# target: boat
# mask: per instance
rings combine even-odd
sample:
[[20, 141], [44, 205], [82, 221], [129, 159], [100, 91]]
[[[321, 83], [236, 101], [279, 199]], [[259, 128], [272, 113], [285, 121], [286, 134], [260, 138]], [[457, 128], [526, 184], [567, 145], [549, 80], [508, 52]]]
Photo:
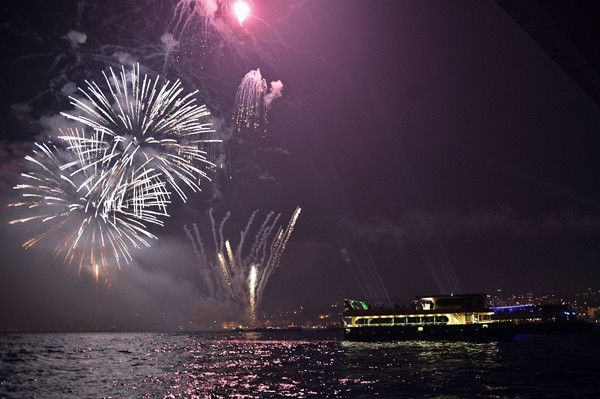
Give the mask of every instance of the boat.
[[475, 342], [510, 341], [517, 335], [517, 327], [514, 322], [493, 320], [494, 311], [487, 306], [488, 294], [467, 294], [451, 295], [417, 296], [410, 306], [401, 307], [397, 305], [391, 307], [373, 306], [361, 300], [348, 299], [344, 301], [344, 308], [342, 322], [345, 339], [351, 341], [389, 341], [422, 340], [466, 341]]
[[553, 335], [581, 333], [585, 333], [593, 331], [595, 327], [595, 323], [588, 319], [578, 316], [576, 312], [566, 304], [544, 304], [540, 305], [526, 304], [525, 305], [501, 306], [491, 308], [494, 312], [492, 319], [499, 321], [510, 321], [516, 323], [518, 334], [549, 334]]

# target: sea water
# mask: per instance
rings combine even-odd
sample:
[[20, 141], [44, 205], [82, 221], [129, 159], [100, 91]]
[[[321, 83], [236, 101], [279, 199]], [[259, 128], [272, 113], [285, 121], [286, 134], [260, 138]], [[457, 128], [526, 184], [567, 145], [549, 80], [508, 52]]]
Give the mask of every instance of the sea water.
[[0, 334], [0, 398], [7, 398], [364, 398], [600, 398], [600, 333], [555, 336], [533, 335], [517, 336], [513, 343], [423, 342], [353, 343], [344, 341], [339, 332], [315, 331], [268, 332], [194, 333], [56, 333]]

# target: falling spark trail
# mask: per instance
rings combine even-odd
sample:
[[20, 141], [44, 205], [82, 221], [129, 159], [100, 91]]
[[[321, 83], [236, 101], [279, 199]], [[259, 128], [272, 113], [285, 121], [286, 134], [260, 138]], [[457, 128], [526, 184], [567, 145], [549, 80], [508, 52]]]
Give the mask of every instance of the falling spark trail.
[[272, 81], [270, 91], [268, 88], [266, 81], [262, 76], [259, 69], [250, 71], [245, 75], [237, 89], [235, 99], [233, 115], [233, 120], [238, 126], [238, 130], [243, 127], [257, 131], [261, 130], [266, 131], [267, 119], [267, 111], [274, 100], [282, 96], [283, 84], [281, 81]]
[[266, 80], [262, 78], [260, 70], [256, 69], [248, 72], [241, 81], [236, 93], [234, 107], [233, 120], [238, 126], [258, 130], [262, 127], [264, 128], [267, 122], [267, 114], [265, 100], [265, 96], [267, 93], [267, 85]]

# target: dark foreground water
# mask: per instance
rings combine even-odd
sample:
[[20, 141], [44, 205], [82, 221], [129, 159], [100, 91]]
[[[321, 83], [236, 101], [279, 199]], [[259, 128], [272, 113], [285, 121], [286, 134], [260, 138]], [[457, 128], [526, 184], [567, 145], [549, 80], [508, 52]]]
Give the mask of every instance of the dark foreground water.
[[440, 342], [352, 343], [343, 341], [338, 334], [322, 332], [275, 332], [269, 333], [110, 333], [0, 334], [0, 398], [270, 398], [275, 397], [356, 398], [600, 398], [600, 333], [560, 336], [518, 336], [514, 342], [481, 344]]

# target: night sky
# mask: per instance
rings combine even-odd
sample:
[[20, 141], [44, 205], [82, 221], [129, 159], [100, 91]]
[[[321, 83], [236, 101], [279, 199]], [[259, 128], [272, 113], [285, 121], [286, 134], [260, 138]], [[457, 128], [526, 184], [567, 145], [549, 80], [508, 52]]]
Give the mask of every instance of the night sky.
[[[274, 210], [286, 224], [297, 205], [303, 209], [280, 264], [269, 280], [260, 309], [267, 311], [326, 306], [347, 297], [405, 299], [420, 294], [475, 292], [570, 292], [597, 285], [600, 280], [600, 191], [597, 162], [600, 151], [600, 108], [544, 50], [495, 1], [414, 1], [318, 0], [298, 1], [254, 0], [251, 17], [240, 26], [228, 16], [208, 23], [206, 30], [194, 19], [181, 36], [180, 46], [164, 70], [169, 80], [180, 78], [187, 92], [198, 90], [197, 101], [206, 103], [225, 142], [210, 153], [223, 155], [224, 163], [201, 193], [191, 194], [187, 204], [175, 199], [165, 226], [154, 231], [158, 238], [151, 247], [133, 252], [134, 261], [120, 269], [110, 268], [110, 286], [96, 283], [88, 273], [80, 274], [51, 255], [52, 249], [43, 243], [25, 251], [20, 245], [28, 238], [26, 226], [7, 225], [15, 217], [8, 205], [20, 197], [14, 190], [34, 142], [44, 140], [60, 123], [59, 112], [72, 109], [63, 89], [69, 81], [83, 87], [85, 79], [101, 81], [101, 71], [137, 62], [150, 74], [162, 73], [165, 54], [159, 38], [173, 26], [176, 1], [74, 1], [48, 2], [38, 0], [0, 5], [4, 58], [1, 75], [1, 196], [0, 329], [168, 329], [192, 321], [200, 323], [223, 317], [223, 311], [207, 293], [184, 225], [208, 225], [207, 210], [212, 207], [218, 219], [231, 212], [226, 234], [236, 243], [253, 210], [259, 210], [258, 221]], [[231, 119], [236, 89], [246, 72], [259, 68], [266, 81], [283, 81], [283, 96], [272, 102], [265, 131], [238, 130]], [[75, 46], [66, 36], [71, 30], [87, 34], [86, 41]]]

